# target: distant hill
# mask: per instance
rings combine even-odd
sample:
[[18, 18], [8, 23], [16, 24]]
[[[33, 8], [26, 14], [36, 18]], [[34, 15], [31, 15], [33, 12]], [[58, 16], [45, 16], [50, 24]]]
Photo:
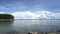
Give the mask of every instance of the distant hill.
[[10, 14], [0, 14], [0, 22], [3, 21], [1, 22], [6, 21], [13, 21], [14, 20], [14, 16]]
[[10, 14], [0, 14], [0, 19], [14, 19], [14, 16]]

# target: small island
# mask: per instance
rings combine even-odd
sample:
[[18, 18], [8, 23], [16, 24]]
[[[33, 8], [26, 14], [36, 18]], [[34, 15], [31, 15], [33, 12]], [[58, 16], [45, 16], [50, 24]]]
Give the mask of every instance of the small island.
[[14, 20], [14, 16], [10, 14], [0, 14], [0, 21], [13, 21]]

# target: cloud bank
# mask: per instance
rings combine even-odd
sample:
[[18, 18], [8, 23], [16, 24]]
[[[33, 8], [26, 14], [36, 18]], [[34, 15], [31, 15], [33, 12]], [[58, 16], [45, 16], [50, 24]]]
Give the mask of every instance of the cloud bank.
[[[44, 10], [40, 11], [34, 11], [36, 12], [28, 11], [21, 12], [19, 11], [11, 13], [7, 13], [12, 15], [16, 18], [14, 19], [60, 19], [60, 13], [53, 13], [49, 11]], [[6, 12], [0, 12], [0, 14], [6, 14]]]
[[31, 12], [31, 11], [19, 12], [15, 12], [10, 14], [14, 15], [15, 19], [58, 19], [56, 18], [60, 15], [57, 16], [57, 13], [53, 13], [49, 11], [42, 10], [42, 11]]

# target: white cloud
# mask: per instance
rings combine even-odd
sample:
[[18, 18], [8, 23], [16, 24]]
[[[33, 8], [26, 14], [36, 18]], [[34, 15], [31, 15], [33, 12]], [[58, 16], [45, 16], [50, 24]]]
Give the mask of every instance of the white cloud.
[[41, 11], [31, 12], [31, 11], [19, 12], [15, 12], [11, 14], [14, 15], [15, 19], [55, 19], [56, 17], [57, 16], [53, 13], [48, 11], [43, 10]]
[[60, 19], [60, 13], [54, 13], [56, 19]]
[[14, 15], [15, 17], [15, 19], [35, 19], [39, 17], [39, 15], [29, 11], [25, 11], [27, 12], [16, 12], [11, 15]]
[[35, 12], [40, 14], [40, 19], [55, 19], [55, 17], [54, 13], [53, 13], [49, 11], [43, 10], [44, 11], [37, 12]]
[[6, 12], [0, 12], [0, 14], [6, 14]]

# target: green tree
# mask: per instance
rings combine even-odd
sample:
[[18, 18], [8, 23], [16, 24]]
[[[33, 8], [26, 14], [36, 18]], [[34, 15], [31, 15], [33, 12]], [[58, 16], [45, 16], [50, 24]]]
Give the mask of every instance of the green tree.
[[10, 14], [0, 14], [0, 19], [14, 19], [14, 16]]

